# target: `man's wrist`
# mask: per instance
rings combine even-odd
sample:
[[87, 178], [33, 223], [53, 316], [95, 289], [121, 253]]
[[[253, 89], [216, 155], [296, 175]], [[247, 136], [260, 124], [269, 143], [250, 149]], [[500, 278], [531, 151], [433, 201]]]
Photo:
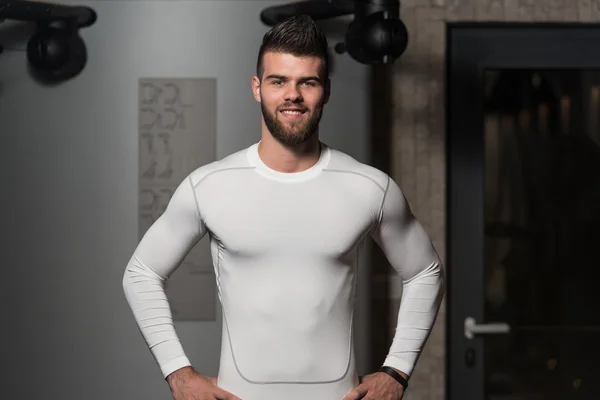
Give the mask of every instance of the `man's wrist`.
[[396, 380], [405, 390], [408, 386], [409, 375], [405, 373], [404, 372], [392, 367], [383, 365], [380, 369], [380, 372], [384, 373], [388, 375], [392, 378]]
[[399, 374], [406, 380], [408, 381], [410, 377], [409, 376], [409, 375], [398, 369], [393, 367], [389, 367], [391, 368]]
[[181, 383], [186, 381], [194, 372], [192, 366], [187, 366], [179, 369], [173, 372], [166, 377], [166, 380], [170, 387], [174, 387]]

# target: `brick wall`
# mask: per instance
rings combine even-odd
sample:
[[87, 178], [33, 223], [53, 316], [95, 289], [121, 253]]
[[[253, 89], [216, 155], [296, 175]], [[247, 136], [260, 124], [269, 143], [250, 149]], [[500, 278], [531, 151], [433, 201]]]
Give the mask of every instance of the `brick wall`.
[[[373, 104], [376, 111], [374, 124], [373, 151], [377, 165], [391, 173], [403, 190], [414, 212], [430, 235], [442, 259], [446, 258], [445, 229], [445, 128], [444, 123], [445, 23], [456, 21], [528, 21], [543, 22], [550, 21], [591, 22], [600, 21], [600, 0], [401, 0], [401, 15], [408, 28], [410, 39], [406, 53], [390, 68], [378, 67], [374, 69], [374, 87]], [[436, 400], [445, 398], [445, 303], [411, 380], [411, 387], [403, 400]], [[387, 309], [387, 322], [382, 325], [386, 331], [372, 336], [378, 340], [374, 344], [374, 368], [389, 348], [399, 304], [398, 295], [378, 285], [377, 289], [381, 294], [373, 303], [374, 314]], [[375, 281], [389, 285], [391, 270], [376, 251], [374, 257]], [[386, 86], [392, 86], [389, 92]]]

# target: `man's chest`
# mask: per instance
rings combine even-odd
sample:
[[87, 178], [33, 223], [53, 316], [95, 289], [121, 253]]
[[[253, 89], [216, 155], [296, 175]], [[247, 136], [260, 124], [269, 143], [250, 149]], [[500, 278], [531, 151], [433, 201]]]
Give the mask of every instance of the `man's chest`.
[[288, 255], [295, 252], [303, 256], [313, 254], [318, 257], [340, 257], [346, 254], [368, 234], [376, 219], [377, 209], [362, 197], [353, 197], [351, 193], [330, 188], [319, 191], [304, 191], [294, 188], [283, 188], [279, 190], [260, 190], [238, 193], [232, 188], [204, 204], [201, 210], [203, 219], [212, 237], [232, 254], [255, 256], [284, 252]]

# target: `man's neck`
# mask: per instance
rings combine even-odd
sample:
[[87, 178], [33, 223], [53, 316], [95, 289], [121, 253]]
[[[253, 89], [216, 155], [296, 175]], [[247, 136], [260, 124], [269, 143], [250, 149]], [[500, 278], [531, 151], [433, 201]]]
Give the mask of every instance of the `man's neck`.
[[275, 139], [269, 134], [263, 134], [260, 142], [258, 145], [258, 154], [264, 164], [275, 171], [287, 173], [294, 173], [301, 172], [310, 168], [316, 164], [320, 157], [321, 149], [321, 145], [317, 134], [313, 135], [309, 140], [293, 148], [286, 147]]

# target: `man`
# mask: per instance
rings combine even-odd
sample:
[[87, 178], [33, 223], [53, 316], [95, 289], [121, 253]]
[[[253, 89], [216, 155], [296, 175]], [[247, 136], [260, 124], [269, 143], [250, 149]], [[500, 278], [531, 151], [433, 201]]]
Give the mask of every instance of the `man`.
[[[330, 93], [327, 39], [309, 17], [293, 17], [272, 28], [264, 37], [258, 56], [257, 74], [252, 80], [252, 91], [263, 112], [261, 140], [248, 148], [194, 170], [179, 186], [162, 216], [147, 231], [126, 268], [123, 283], [126, 296], [141, 331], [176, 400], [309, 400], [400, 399], [437, 315], [443, 292], [443, 276], [440, 261], [424, 229], [414, 218], [397, 184], [388, 175], [320, 142], [318, 126]], [[193, 247], [205, 234], [209, 235], [223, 317], [220, 370], [217, 378], [201, 375], [193, 369], [176, 335], [163, 285]], [[389, 367], [358, 380], [351, 332], [359, 246], [369, 234], [381, 248], [405, 283], [395, 337], [383, 366]]]

